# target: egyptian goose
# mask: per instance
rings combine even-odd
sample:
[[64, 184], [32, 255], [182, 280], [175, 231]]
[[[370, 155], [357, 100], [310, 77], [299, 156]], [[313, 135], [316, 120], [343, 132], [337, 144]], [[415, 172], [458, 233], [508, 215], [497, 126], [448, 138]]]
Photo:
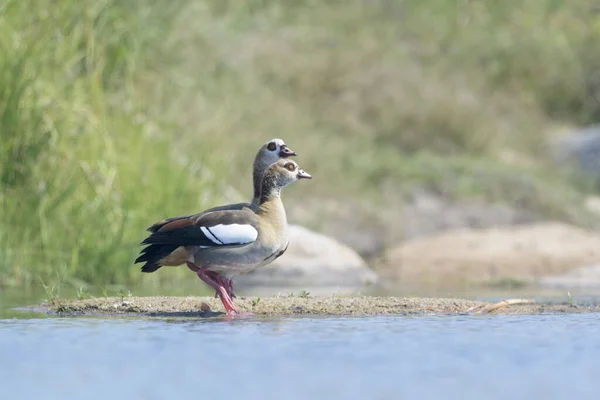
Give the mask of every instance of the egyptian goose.
[[257, 268], [268, 264], [283, 254], [289, 243], [286, 214], [280, 195], [284, 187], [300, 179], [308, 179], [313, 178], [291, 160], [279, 160], [271, 165], [264, 171], [259, 198], [255, 211], [248, 207], [237, 210], [219, 210], [177, 219], [165, 224], [146, 238], [142, 243], [146, 245], [136, 263], [146, 261], [141, 271], [152, 272], [164, 265], [179, 265], [185, 263], [203, 281], [215, 289], [228, 314], [236, 314], [237, 310], [232, 300], [233, 294], [232, 278], [236, 275], [249, 272]]
[[[222, 210], [240, 210], [245, 207], [249, 207], [255, 211], [258, 205], [260, 194], [260, 187], [265, 169], [270, 165], [280, 159], [284, 159], [293, 156], [297, 156], [297, 153], [291, 150], [282, 139], [275, 138], [267, 142], [260, 148], [255, 157], [253, 165], [253, 197], [251, 203], [238, 203], [215, 207], [204, 211], [203, 213]], [[189, 215], [165, 219], [155, 223], [146, 230], [150, 232], [155, 232], [165, 225], [175, 220], [199, 216], [199, 213], [192, 216]]]

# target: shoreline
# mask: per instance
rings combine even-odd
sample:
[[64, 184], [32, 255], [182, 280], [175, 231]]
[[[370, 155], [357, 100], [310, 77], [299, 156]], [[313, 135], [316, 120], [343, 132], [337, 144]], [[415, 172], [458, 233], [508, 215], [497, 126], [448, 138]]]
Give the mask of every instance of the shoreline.
[[[285, 296], [281, 297], [240, 297], [235, 300], [236, 305], [241, 313], [251, 313], [255, 316], [348, 316], [403, 315], [526, 315], [600, 312], [600, 304], [592, 303], [541, 303], [526, 299], [508, 299], [497, 303], [453, 298], [383, 297], [359, 296], [355, 297], [325, 296]], [[67, 316], [84, 316], [129, 317], [133, 316], [148, 317], [215, 317], [224, 315], [222, 305], [219, 300], [212, 297], [197, 297], [193, 296], [181, 297], [133, 297], [122, 297], [97, 298], [81, 300], [56, 300], [54, 304], [28, 307], [27, 311], [42, 312], [50, 315]]]

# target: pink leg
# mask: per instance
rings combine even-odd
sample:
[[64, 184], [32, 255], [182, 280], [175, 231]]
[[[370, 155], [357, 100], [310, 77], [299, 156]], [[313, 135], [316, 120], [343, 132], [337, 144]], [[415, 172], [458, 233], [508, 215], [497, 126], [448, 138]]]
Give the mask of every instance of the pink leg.
[[[227, 290], [227, 286], [223, 284], [223, 282], [222, 278], [218, 273], [211, 271], [206, 271], [206, 274], [222, 286]], [[216, 290], [214, 296], [215, 298], [219, 297], [219, 290]]]
[[233, 282], [231, 278], [227, 278], [223, 277], [222, 276], [217, 274], [219, 278], [220, 282], [226, 289], [229, 295], [232, 299], [236, 297], [233, 291]]
[[226, 281], [228, 281], [228, 291], [231, 298], [235, 298], [237, 297], [234, 293], [233, 282], [232, 278], [230, 278]]
[[196, 273], [200, 270], [200, 267], [199, 267], [194, 264], [190, 262], [187, 262], [186, 264], [188, 268], [192, 271]]
[[[218, 283], [220, 283], [220, 279], [219, 281], [220, 276], [217, 274], [211, 271], [205, 271], [206, 275], [213, 279], [214, 280]], [[198, 267], [190, 262], [187, 262], [187, 265], [190, 270], [198, 274], [198, 273], [201, 269], [202, 268]], [[215, 298], [219, 297], [219, 293], [220, 293], [218, 289], [216, 289], [214, 296]], [[213, 286], [209, 284], [212, 288]]]
[[[206, 271], [206, 274], [214, 280], [219, 283], [226, 289], [228, 294], [232, 299], [238, 297], [234, 294], [233, 289], [233, 283], [232, 279], [228, 278], [226, 278], [215, 272], [211, 271]], [[217, 297], [219, 293], [215, 292], [215, 297]]]
[[237, 314], [237, 309], [234, 304], [228, 292], [223, 283], [221, 278], [215, 279], [213, 274], [207, 274], [211, 271], [207, 271], [205, 267], [199, 267], [190, 262], [186, 262], [189, 269], [195, 272], [200, 279], [215, 289], [217, 294], [220, 298], [228, 314]]

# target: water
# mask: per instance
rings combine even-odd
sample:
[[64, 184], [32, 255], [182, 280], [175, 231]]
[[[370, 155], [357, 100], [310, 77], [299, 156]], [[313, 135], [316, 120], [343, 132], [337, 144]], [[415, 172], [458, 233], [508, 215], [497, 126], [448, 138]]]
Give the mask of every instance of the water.
[[535, 316], [423, 316], [401, 317], [244, 319], [236, 320], [120, 318], [38, 318], [34, 315], [21, 314], [19, 319], [6, 316], [0, 320], [0, 399], [248, 399], [566, 399], [598, 399], [600, 392], [600, 314], [541, 315]]

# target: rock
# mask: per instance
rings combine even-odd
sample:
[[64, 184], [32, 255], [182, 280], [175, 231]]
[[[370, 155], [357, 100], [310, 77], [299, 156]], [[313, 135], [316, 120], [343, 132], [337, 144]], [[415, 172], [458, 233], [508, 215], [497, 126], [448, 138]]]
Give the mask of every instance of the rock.
[[398, 279], [403, 283], [437, 288], [467, 286], [475, 284], [491, 284], [510, 280], [537, 281], [543, 276], [568, 272], [580, 266], [600, 261], [600, 235], [596, 233], [565, 224], [550, 222], [504, 228], [477, 230], [467, 229], [454, 231], [426, 238], [412, 240], [402, 244], [388, 253], [381, 274]]
[[582, 289], [587, 289], [600, 290], [600, 265], [592, 265], [573, 270], [563, 274], [542, 277], [538, 283], [543, 287], [553, 289], [563, 289], [567, 290]]
[[305, 225], [315, 228], [320, 232], [333, 238], [355, 250], [360, 256], [368, 260], [376, 257], [384, 251], [387, 245], [386, 239], [391, 236], [388, 221], [383, 221], [379, 214], [379, 209], [374, 208], [371, 204], [352, 199], [337, 199], [318, 198], [303, 199], [302, 203], [286, 208], [289, 217], [299, 221], [303, 221]]
[[531, 212], [502, 204], [493, 204], [471, 200], [454, 200], [425, 188], [416, 188], [400, 202], [395, 187], [385, 195], [388, 200], [373, 204], [369, 202], [360, 202], [356, 199], [335, 200], [330, 198], [304, 199], [301, 205], [296, 204], [289, 208], [289, 215], [294, 219], [303, 221], [311, 227], [318, 227], [319, 231], [331, 236], [355, 250], [366, 260], [375, 260], [387, 249], [401, 241], [464, 228], [485, 228], [511, 226], [536, 222], [540, 218]]
[[332, 238], [297, 225], [290, 225], [290, 243], [286, 253], [269, 265], [247, 274], [236, 277], [235, 282], [236, 287], [242, 288], [252, 286], [279, 288], [289, 288], [308, 289], [321, 288], [358, 289], [377, 281], [377, 276], [355, 251]]

